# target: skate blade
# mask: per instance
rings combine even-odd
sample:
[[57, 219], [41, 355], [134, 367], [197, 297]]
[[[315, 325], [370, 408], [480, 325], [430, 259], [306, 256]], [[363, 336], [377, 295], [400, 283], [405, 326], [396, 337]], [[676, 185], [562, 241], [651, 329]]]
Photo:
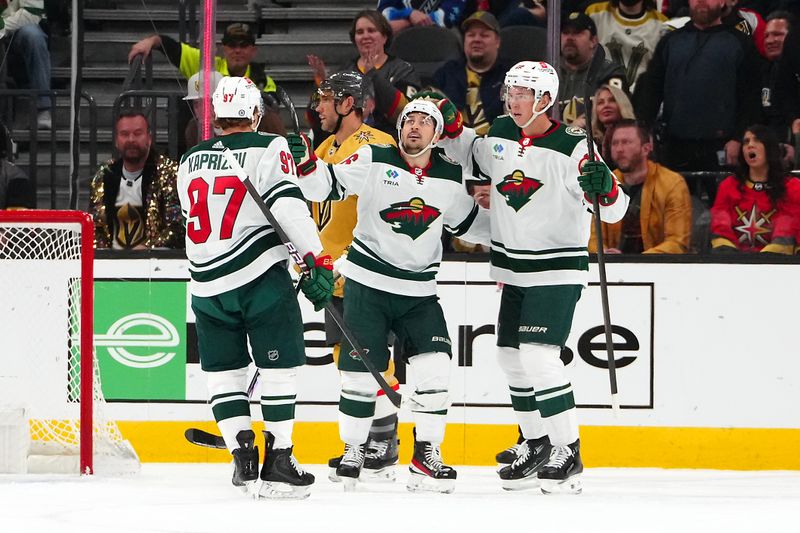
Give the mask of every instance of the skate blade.
[[406, 487], [409, 492], [429, 492], [449, 494], [454, 492], [455, 486], [455, 479], [436, 479], [426, 475], [411, 472]]
[[370, 469], [362, 468], [361, 474], [359, 480], [363, 482], [384, 483], [391, 483], [396, 481], [396, 474], [394, 465], [376, 469]]
[[341, 481], [343, 484], [344, 492], [355, 492], [358, 484], [358, 478], [340, 477]]
[[541, 479], [541, 491], [545, 494], [580, 494], [582, 491], [582, 485], [580, 475], [576, 474], [564, 480]]
[[538, 478], [536, 472], [532, 475], [521, 479], [505, 480], [501, 480], [502, 488], [507, 491], [519, 491], [540, 488], [541, 484], [541, 480]]
[[343, 480], [337, 475], [336, 470], [336, 468], [329, 468], [328, 479], [332, 482], [337, 483], [339, 483]]
[[285, 483], [264, 481], [260, 481], [258, 488], [253, 494], [254, 499], [290, 499], [297, 500], [309, 498], [310, 493], [310, 486], [296, 486]]

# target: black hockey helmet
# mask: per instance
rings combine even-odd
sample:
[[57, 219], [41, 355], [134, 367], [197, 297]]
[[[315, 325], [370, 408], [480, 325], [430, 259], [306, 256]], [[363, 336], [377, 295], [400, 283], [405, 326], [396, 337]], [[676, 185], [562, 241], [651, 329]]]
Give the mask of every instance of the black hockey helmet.
[[366, 84], [364, 78], [360, 73], [352, 71], [336, 72], [321, 82], [317, 92], [318, 96], [327, 93], [332, 93], [336, 103], [348, 96], [354, 97], [354, 107], [360, 109], [364, 109], [367, 100], [365, 86]]

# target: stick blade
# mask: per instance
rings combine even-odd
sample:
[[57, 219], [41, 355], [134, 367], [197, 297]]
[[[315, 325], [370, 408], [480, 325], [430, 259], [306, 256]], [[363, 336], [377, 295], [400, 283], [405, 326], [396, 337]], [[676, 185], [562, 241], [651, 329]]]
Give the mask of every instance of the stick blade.
[[224, 440], [221, 436], [212, 434], [203, 430], [195, 428], [190, 428], [185, 431], [184, 435], [188, 442], [198, 446], [206, 447], [216, 449], [227, 449]]

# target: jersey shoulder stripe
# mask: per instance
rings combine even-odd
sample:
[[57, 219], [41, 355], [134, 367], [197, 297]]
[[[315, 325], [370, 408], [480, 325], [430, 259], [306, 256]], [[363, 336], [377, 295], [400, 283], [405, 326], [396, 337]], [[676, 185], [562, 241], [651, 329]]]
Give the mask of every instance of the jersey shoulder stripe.
[[507, 115], [502, 115], [496, 119], [492, 124], [486, 137], [496, 137], [517, 142], [521, 137], [519, 127], [516, 125], [511, 117]]
[[388, 145], [370, 144], [373, 163], [385, 163], [396, 167], [403, 168], [407, 167], [398, 150], [396, 147]]
[[448, 180], [460, 184], [463, 182], [463, 173], [461, 165], [460, 165], [445, 155], [443, 149], [434, 147], [431, 151], [431, 165], [427, 175], [430, 177]]

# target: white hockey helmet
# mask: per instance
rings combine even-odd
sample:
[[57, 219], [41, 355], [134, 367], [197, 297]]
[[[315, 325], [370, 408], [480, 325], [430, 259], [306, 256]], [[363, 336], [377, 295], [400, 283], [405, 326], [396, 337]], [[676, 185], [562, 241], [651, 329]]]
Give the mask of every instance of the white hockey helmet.
[[250, 79], [243, 77], [224, 77], [219, 83], [212, 97], [215, 114], [217, 118], [230, 118], [249, 119], [254, 122], [253, 130], [257, 129], [258, 123], [264, 112], [263, 102], [260, 90]]
[[406, 104], [398, 118], [397, 124], [398, 146], [403, 153], [406, 154], [402, 141], [402, 128], [408, 116], [412, 113], [422, 113], [428, 115], [434, 122], [435, 134], [428, 146], [414, 157], [421, 155], [431, 148], [435, 146], [444, 129], [444, 119], [439, 109], [433, 101], [421, 99], [415, 99]]
[[559, 86], [558, 76], [554, 68], [546, 62], [522, 61], [515, 65], [506, 73], [504, 81], [506, 95], [511, 87], [525, 87], [533, 90], [534, 98], [533, 108], [534, 110], [545, 93], [549, 93], [550, 101], [547, 107], [538, 112], [534, 111], [533, 117], [523, 127], [527, 126], [532, 120], [549, 109], [555, 102], [558, 96]]

